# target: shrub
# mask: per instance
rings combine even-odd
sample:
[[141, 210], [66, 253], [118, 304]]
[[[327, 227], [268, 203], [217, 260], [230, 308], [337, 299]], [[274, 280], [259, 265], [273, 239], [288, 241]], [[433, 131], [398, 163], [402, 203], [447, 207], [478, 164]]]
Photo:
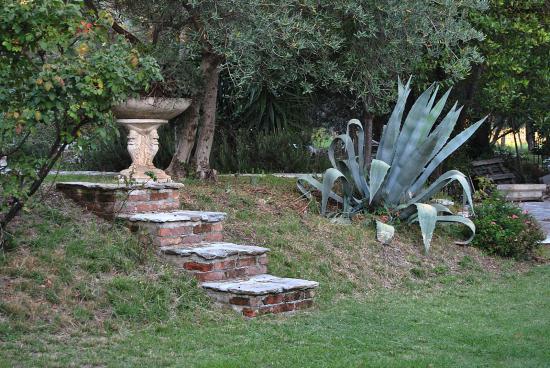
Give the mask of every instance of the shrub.
[[289, 173], [302, 172], [320, 172], [331, 165], [325, 155], [321, 155], [311, 152], [308, 146], [311, 142], [311, 132], [306, 129], [302, 131], [284, 130], [277, 132], [270, 132], [266, 133], [241, 129], [235, 132], [221, 130], [216, 138], [218, 143], [213, 147], [212, 164], [218, 171], [226, 173], [283, 172]]
[[39, 188], [47, 174], [57, 162], [67, 147], [77, 145], [88, 136], [97, 135], [105, 139], [108, 127], [113, 125], [112, 105], [148, 89], [151, 83], [162, 79], [157, 64], [153, 58], [140, 56], [139, 51], [121, 37], [113, 37], [110, 30], [113, 23], [113, 17], [105, 12], [90, 14], [81, 3], [58, 0], [42, 1], [2, 1], [0, 16], [0, 157], [6, 156], [10, 171], [0, 169], [0, 231], [12, 220], [30, 198]]
[[502, 193], [495, 190], [486, 198], [481, 201], [476, 207], [476, 216], [473, 220], [476, 227], [476, 235], [473, 240], [472, 244], [477, 247], [485, 250], [492, 254], [496, 254], [505, 257], [512, 257], [518, 259], [527, 259], [531, 257], [535, 249], [541, 245], [540, 241], [545, 240], [545, 235], [534, 218], [521, 210], [518, 206], [513, 203], [506, 201]]

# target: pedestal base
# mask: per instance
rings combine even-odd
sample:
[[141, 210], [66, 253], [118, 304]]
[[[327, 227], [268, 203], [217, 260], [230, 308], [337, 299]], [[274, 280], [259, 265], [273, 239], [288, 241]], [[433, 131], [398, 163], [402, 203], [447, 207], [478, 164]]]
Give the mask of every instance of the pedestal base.
[[168, 183], [172, 182], [171, 177], [162, 170], [157, 168], [152, 167], [144, 167], [140, 168], [131, 166], [130, 168], [120, 171], [119, 182], [123, 183], [127, 182], [134, 183]]

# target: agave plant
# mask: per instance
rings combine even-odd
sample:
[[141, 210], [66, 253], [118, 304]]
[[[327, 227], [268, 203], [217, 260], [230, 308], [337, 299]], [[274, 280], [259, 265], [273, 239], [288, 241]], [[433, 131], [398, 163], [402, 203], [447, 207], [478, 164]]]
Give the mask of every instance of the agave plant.
[[[462, 108], [455, 104], [436, 127], [435, 124], [445, 105], [449, 95], [450, 89], [436, 102], [438, 87], [432, 85], [416, 100], [402, 123], [405, 105], [410, 92], [410, 78], [405, 86], [398, 80], [398, 100], [386, 126], [384, 126], [376, 157], [368, 166], [364, 159], [364, 139], [363, 128], [359, 120], [352, 120], [348, 123], [346, 133], [336, 137], [330, 145], [328, 153], [332, 166], [324, 174], [321, 182], [311, 175], [303, 175], [298, 178], [298, 189], [309, 197], [313, 189], [321, 192], [321, 213], [328, 216], [327, 205], [330, 198], [341, 205], [343, 218], [350, 218], [358, 213], [369, 212], [381, 207], [391, 214], [389, 223], [377, 222], [377, 231], [379, 240], [386, 242], [393, 236], [394, 229], [390, 223], [397, 219], [410, 222], [418, 222], [421, 229], [425, 251], [428, 252], [435, 227], [437, 222], [452, 222], [465, 224], [472, 232], [470, 239], [459, 243], [468, 244], [475, 234], [475, 227], [472, 221], [454, 213], [442, 204], [430, 202], [431, 198], [444, 187], [455, 181], [462, 186], [465, 198], [472, 209], [471, 186], [465, 175], [458, 170], [451, 170], [443, 174], [428, 185], [428, 179], [437, 167], [475, 132], [486, 118], [479, 121], [449, 140]], [[340, 190], [336, 190], [337, 182], [341, 183]]]

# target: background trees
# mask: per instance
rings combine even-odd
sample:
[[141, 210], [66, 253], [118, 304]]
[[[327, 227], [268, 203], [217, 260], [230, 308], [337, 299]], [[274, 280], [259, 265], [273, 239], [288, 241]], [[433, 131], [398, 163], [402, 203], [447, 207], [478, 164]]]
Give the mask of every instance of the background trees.
[[105, 128], [114, 121], [110, 110], [113, 103], [119, 102], [128, 96], [147, 89], [150, 82], [161, 78], [155, 59], [141, 56], [139, 52], [122, 39], [109, 34], [113, 19], [106, 13], [102, 13], [97, 17], [86, 14], [79, 4], [57, 0], [50, 0], [45, 2], [22, 1], [3, 1], [0, 17], [0, 157], [7, 156], [8, 167], [0, 168], [0, 232], [38, 189], [48, 173], [61, 156], [67, 146], [88, 135], [95, 134], [105, 137]]
[[[258, 0], [210, 1], [122, 1], [110, 1], [108, 7], [117, 10], [120, 18], [160, 59], [166, 73], [173, 81], [166, 84], [163, 93], [192, 95], [194, 102], [178, 125], [176, 151], [168, 170], [175, 176], [185, 174], [185, 167], [192, 161], [201, 177], [211, 168], [209, 160], [214, 136], [218, 96], [223, 95], [229, 103], [254, 106], [232, 109], [243, 114], [232, 119], [249, 119], [251, 110], [259, 124], [280, 122], [286, 111], [277, 108], [277, 100], [288, 96], [330, 92], [347, 96], [351, 108], [358, 108], [370, 128], [374, 117], [388, 112], [389, 103], [394, 97], [397, 76], [438, 69], [440, 80], [456, 81], [469, 71], [471, 62], [480, 60], [479, 55], [469, 42], [482, 36], [467, 22], [470, 11], [483, 9], [484, 1], [474, 0], [441, 4], [426, 0], [407, 1], [307, 1], [285, 0], [273, 4]], [[435, 65], [422, 65], [427, 60], [438, 60]]]
[[548, 106], [550, 106], [550, 5], [544, 0], [513, 1], [509, 0], [491, 0], [487, 11], [472, 14], [472, 20], [476, 28], [485, 34], [485, 40], [479, 43], [479, 48], [485, 59], [481, 64], [477, 65], [471, 75], [463, 86], [464, 91], [468, 91], [471, 111], [478, 115], [489, 112], [492, 114], [493, 131], [489, 126], [477, 136], [478, 151], [491, 151], [490, 143], [494, 143], [504, 133], [512, 131], [517, 132], [520, 127], [527, 127], [529, 145], [532, 149], [535, 129], [541, 131], [549, 120]]

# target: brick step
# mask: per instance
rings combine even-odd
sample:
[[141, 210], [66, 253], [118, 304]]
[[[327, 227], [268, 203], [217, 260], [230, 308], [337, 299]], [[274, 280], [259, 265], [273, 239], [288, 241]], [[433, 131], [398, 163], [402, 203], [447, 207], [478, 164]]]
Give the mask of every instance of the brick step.
[[179, 198], [179, 192], [183, 185], [179, 183], [163, 183], [125, 184], [91, 183], [93, 182], [61, 182], [56, 184], [56, 189], [64, 194], [86, 209], [101, 217], [110, 219], [114, 217], [118, 214], [130, 214], [146, 212], [167, 211], [178, 210], [180, 205]]
[[166, 259], [180, 268], [190, 273], [200, 281], [216, 281], [250, 277], [256, 275], [267, 273], [267, 253], [270, 249], [255, 246], [239, 245], [231, 243], [220, 243], [206, 243], [193, 247], [162, 247], [160, 250]]
[[223, 241], [223, 224], [226, 214], [221, 212], [191, 211], [172, 211], [170, 212], [124, 214], [118, 215], [117, 218], [126, 221], [133, 232], [140, 232], [140, 235], [146, 235], [154, 245], [159, 247], [170, 246], [187, 246], [207, 242]]
[[235, 280], [219, 282], [206, 282], [201, 285], [207, 292], [219, 305], [227, 306], [247, 317], [255, 317], [263, 314], [292, 312], [313, 306], [313, 299], [315, 290], [318, 286], [317, 282], [299, 279], [282, 278], [266, 274], [251, 277], [246, 280]]

